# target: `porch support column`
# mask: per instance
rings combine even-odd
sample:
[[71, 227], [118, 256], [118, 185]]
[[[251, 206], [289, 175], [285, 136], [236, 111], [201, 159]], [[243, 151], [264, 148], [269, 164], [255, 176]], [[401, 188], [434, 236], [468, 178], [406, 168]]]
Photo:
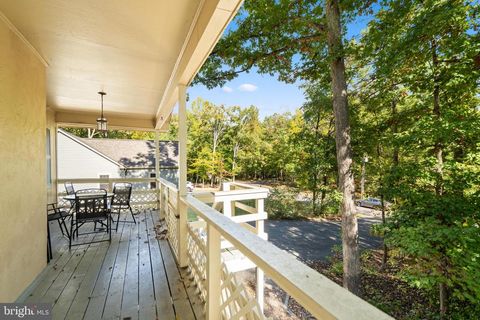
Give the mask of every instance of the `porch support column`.
[[[155, 184], [158, 202], [157, 204], [157, 208], [160, 209], [161, 207], [160, 200], [161, 202], [160, 183], [159, 181], [160, 177], [160, 166], [159, 162], [160, 160], [159, 139], [159, 134], [158, 130], [155, 130], [155, 174], [156, 182]], [[161, 217], [161, 213], [160, 211], [160, 215]]]
[[179, 256], [179, 263], [180, 267], [187, 267], [187, 261], [187, 205], [180, 199], [187, 194], [186, 181], [187, 183], [187, 127], [186, 104], [186, 85], [179, 85], [178, 88], [179, 98], [178, 119], [179, 123], [178, 134], [179, 158], [179, 171], [178, 182], [179, 198], [177, 203], [179, 212], [179, 246], [178, 250]]
[[186, 186], [187, 178], [187, 137], [186, 96], [186, 85], [178, 85], [179, 100], [178, 119], [179, 123], [178, 134], [179, 158], [179, 183], [178, 185], [181, 197], [187, 194]]

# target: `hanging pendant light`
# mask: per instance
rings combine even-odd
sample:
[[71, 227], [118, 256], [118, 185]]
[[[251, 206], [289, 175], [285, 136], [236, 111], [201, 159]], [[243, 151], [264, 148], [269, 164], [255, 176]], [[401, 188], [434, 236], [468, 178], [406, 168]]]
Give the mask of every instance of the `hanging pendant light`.
[[104, 116], [103, 111], [103, 99], [106, 94], [106, 93], [101, 91], [97, 93], [101, 96], [101, 116], [96, 120], [97, 124], [97, 130], [102, 133], [106, 134], [108, 130], [108, 125], [107, 120]]

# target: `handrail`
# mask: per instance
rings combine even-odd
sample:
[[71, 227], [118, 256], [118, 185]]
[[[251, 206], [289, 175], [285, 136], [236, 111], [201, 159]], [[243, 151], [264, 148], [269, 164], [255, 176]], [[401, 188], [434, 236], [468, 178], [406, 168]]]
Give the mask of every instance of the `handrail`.
[[230, 182], [231, 187], [232, 186], [237, 186], [246, 189], [256, 189], [256, 190], [260, 189], [264, 189], [268, 190], [268, 189], [263, 187], [259, 187], [257, 186], [244, 183], [236, 182]]
[[269, 190], [265, 188], [252, 188], [248, 189], [236, 189], [228, 191], [216, 191], [212, 192], [216, 197], [223, 196], [243, 195], [248, 194], [257, 194], [261, 193], [268, 194]]
[[78, 183], [97, 183], [122, 182], [126, 181], [131, 182], [157, 182], [156, 178], [68, 178], [70, 179], [60, 178], [62, 179], [57, 179], [57, 183], [60, 184], [67, 182]]
[[175, 191], [178, 191], [178, 187], [174, 184], [169, 181], [162, 178], [157, 178], [156, 180], [160, 183]]
[[183, 203], [192, 209], [221, 235], [261, 269], [300, 304], [304, 307], [314, 316], [320, 319], [355, 319], [359, 320], [382, 319], [392, 319], [391, 317], [348, 291], [316, 271], [297, 260], [294, 256], [253, 234], [211, 207], [192, 196], [188, 195], [180, 197]]

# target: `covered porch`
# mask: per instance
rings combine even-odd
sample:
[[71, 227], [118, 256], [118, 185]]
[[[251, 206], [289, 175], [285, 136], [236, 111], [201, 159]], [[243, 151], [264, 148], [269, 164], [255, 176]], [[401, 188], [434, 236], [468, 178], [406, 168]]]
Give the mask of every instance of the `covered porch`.
[[[52, 303], [54, 319], [91, 319], [264, 319], [263, 277], [267, 276], [318, 319], [389, 319], [387, 315], [331, 281], [267, 241], [262, 227], [267, 216], [263, 206], [269, 190], [236, 183], [224, 185], [221, 191], [197, 194], [187, 194], [187, 121], [186, 116], [187, 88], [241, 4], [240, 0], [106, 2], [86, 1], [73, 3], [66, 1], [0, 0], [0, 62], [1, 66], [0, 103], [2, 175], [10, 185], [0, 195], [3, 222], [0, 226], [0, 256], [9, 258], [0, 260], [0, 302]], [[179, 133], [178, 185], [159, 178], [158, 156], [156, 163], [157, 176], [143, 181], [157, 184], [138, 215], [138, 224], [123, 224], [110, 241], [77, 247], [69, 251], [59, 237], [52, 262], [48, 263], [45, 254], [47, 231], [45, 210], [47, 203], [56, 202], [61, 195], [57, 186], [64, 181], [57, 178], [56, 129], [61, 126], [94, 127], [100, 113], [97, 91], [106, 91], [105, 114], [110, 129], [163, 131], [168, 127], [174, 107], [178, 107]], [[255, 294], [250, 294], [234, 273], [254, 268], [257, 282]], [[168, 240], [156, 239], [154, 227], [164, 220]], [[119, 181], [93, 177], [76, 182], [111, 184]]]
[[[203, 319], [203, 305], [189, 283], [183, 280], [185, 272], [178, 268], [167, 240], [158, 240], [155, 229], [159, 224], [158, 211], [144, 210], [137, 213], [137, 224], [120, 224], [119, 230], [113, 233], [111, 242], [105, 242], [82, 245], [68, 250], [68, 242], [58, 228], [52, 228], [54, 251], [53, 258], [34, 284], [16, 302], [33, 303], [52, 303], [53, 319]], [[82, 236], [81, 241], [100, 240], [104, 235]], [[53, 222], [52, 227], [57, 226]]]

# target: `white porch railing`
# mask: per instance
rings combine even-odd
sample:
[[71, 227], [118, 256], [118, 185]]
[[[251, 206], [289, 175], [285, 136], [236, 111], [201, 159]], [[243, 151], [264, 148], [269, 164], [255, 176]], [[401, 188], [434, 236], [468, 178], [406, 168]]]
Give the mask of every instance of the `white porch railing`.
[[[113, 185], [116, 183], [123, 183], [125, 182], [132, 183], [132, 187], [131, 206], [137, 209], [157, 209], [159, 203], [158, 190], [158, 181], [154, 178], [104, 178], [106, 179], [98, 178], [74, 178], [70, 179], [57, 179], [58, 190], [62, 190], [58, 194], [58, 203], [61, 204], [67, 205], [68, 201], [63, 198], [66, 194], [64, 191], [64, 183], [71, 182], [77, 190], [88, 188], [96, 188], [103, 187], [109, 192], [113, 192]], [[150, 187], [150, 183], [155, 183], [155, 188]]]
[[[263, 223], [267, 216], [263, 209], [263, 202], [269, 190], [238, 184], [232, 184], [223, 191], [210, 193], [180, 196], [177, 187], [160, 178], [161, 198], [160, 215], [166, 219], [170, 244], [181, 267], [188, 267], [191, 278], [196, 285], [198, 294], [206, 303], [206, 315], [208, 320], [225, 319], [264, 319], [263, 308], [263, 272], [314, 316], [319, 319], [393, 319], [384, 313], [299, 261], [292, 255], [282, 250], [265, 240], [266, 236], [263, 232]], [[261, 288], [257, 285], [256, 299], [250, 296], [243, 284], [238, 281], [233, 267], [229, 267], [227, 257], [228, 253], [244, 256], [245, 265], [239, 269], [253, 266], [257, 268], [257, 279], [261, 278]], [[233, 208], [241, 208], [246, 214], [236, 216]], [[195, 214], [198, 220], [188, 222], [188, 214]], [[224, 215], [215, 209], [222, 209]], [[254, 221], [254, 226], [246, 222]], [[206, 205], [202, 200], [212, 205]], [[238, 260], [233, 265], [239, 265]]]

